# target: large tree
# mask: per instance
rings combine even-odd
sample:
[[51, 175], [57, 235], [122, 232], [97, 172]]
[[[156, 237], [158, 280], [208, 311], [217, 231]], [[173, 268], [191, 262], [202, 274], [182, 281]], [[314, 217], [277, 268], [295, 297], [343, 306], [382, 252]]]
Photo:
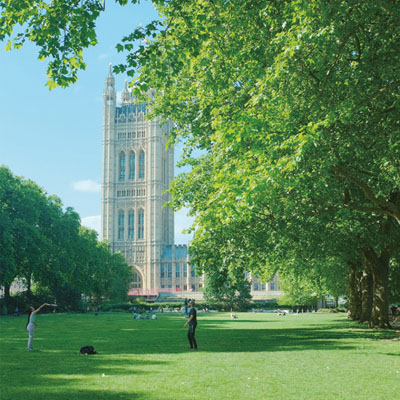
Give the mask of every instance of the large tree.
[[[165, 17], [157, 38], [128, 58], [128, 64], [140, 64], [140, 73], [136, 94], [154, 86], [158, 93], [153, 109], [156, 115], [173, 119], [176, 124], [175, 138], [185, 140], [188, 155], [196, 149], [206, 151], [208, 156], [193, 160], [188, 156], [186, 160], [194, 169], [173, 188], [175, 204], [192, 206], [199, 226], [224, 225], [241, 218], [249, 209], [281, 220], [282, 228], [296, 219], [314, 218], [328, 210], [344, 215], [343, 210], [351, 211], [353, 226], [359, 226], [358, 220], [375, 225], [380, 237], [386, 233], [394, 243], [386, 247], [381, 240], [366, 244], [362, 251], [372, 275], [375, 296], [371, 326], [387, 326], [388, 266], [399, 241], [397, 228], [393, 224], [400, 224], [399, 55], [396, 49], [400, 46], [399, 26], [400, 11], [395, 1], [377, 2], [345, 1], [338, 2], [192, 1], [171, 1], [162, 8]], [[150, 37], [146, 29], [140, 29], [124, 40], [125, 45], [132, 39]], [[204, 171], [208, 174], [206, 180], [201, 178]], [[363, 233], [370, 228], [364, 225]]]

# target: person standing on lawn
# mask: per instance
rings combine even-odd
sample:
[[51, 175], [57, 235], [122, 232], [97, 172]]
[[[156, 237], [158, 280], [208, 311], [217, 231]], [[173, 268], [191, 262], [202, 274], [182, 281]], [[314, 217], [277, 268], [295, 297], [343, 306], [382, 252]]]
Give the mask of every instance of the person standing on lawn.
[[[36, 322], [35, 323], [36, 315], [42, 308], [46, 306], [50, 306], [50, 304], [46, 303], [45, 303], [36, 309], [35, 310], [33, 306], [30, 306], [30, 309], [28, 315], [28, 321], [26, 326], [29, 336], [27, 349], [31, 351], [32, 349], [33, 351], [33, 344], [34, 330], [35, 326], [38, 326]], [[54, 306], [56, 305], [51, 305]]]
[[197, 312], [195, 308], [194, 309], [195, 301], [192, 299], [189, 303], [190, 309], [189, 313], [189, 317], [184, 326], [185, 328], [188, 324], [189, 326], [188, 334], [187, 334], [191, 350], [197, 350], [197, 343], [195, 339], [195, 332], [197, 325]]

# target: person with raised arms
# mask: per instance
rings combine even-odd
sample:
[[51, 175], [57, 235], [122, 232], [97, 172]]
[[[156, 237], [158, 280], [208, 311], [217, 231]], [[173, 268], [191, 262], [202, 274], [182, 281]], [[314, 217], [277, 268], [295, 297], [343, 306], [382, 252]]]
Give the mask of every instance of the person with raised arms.
[[33, 350], [33, 344], [34, 330], [35, 326], [39, 326], [38, 325], [35, 321], [36, 317], [36, 315], [43, 307], [47, 306], [51, 306], [56, 307], [56, 304], [51, 304], [45, 303], [36, 309], [32, 306], [31, 305], [28, 314], [28, 319], [27, 323], [26, 328], [29, 334], [28, 345], [27, 349], [31, 351]]

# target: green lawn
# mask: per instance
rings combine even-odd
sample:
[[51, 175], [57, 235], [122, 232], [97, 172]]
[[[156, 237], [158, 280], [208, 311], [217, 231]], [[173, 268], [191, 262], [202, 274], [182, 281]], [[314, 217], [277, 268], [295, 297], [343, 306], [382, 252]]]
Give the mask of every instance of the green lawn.
[[[189, 351], [183, 317], [177, 314], [160, 314], [158, 320], [133, 320], [129, 313], [104, 313], [97, 316], [90, 314], [50, 314], [38, 316], [34, 342], [35, 352], [27, 351], [26, 317], [0, 317], [0, 400], [26, 400], [134, 399], [159, 400], [192, 399], [325, 399], [380, 399], [385, 400], [400, 399], [400, 341], [395, 331], [372, 331], [337, 314], [307, 314], [280, 316], [274, 314], [242, 313], [237, 320], [231, 320], [228, 313], [214, 313], [200, 314], [196, 335], [200, 351]], [[93, 345], [100, 354], [89, 356], [79, 355], [80, 346]]]

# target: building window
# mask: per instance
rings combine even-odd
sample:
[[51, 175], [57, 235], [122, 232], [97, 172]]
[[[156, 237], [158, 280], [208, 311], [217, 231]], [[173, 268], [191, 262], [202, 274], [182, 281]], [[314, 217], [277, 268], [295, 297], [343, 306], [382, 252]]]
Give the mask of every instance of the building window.
[[162, 211], [163, 230], [163, 240], [166, 241], [168, 240], [168, 227], [167, 214], [167, 210], [164, 208]]
[[194, 278], [195, 276], [195, 268], [196, 267], [192, 266], [191, 273], [191, 277]]
[[134, 180], [135, 178], [135, 153], [131, 152], [133, 153], [130, 153], [129, 162], [129, 178], [130, 180]]
[[168, 264], [168, 278], [172, 278], [172, 265], [170, 264]]
[[191, 287], [192, 291], [195, 291], [195, 284], [192, 284]]
[[125, 179], [125, 154], [122, 152], [121, 151], [119, 158], [119, 181], [124, 181]]
[[187, 264], [184, 264], [183, 267], [183, 275], [186, 279], [187, 275]]
[[176, 266], [176, 278], [180, 278], [180, 267], [178, 263]]
[[184, 286], [183, 290], [186, 291], [187, 291], [187, 284], [184, 284]]
[[254, 283], [254, 290], [257, 291], [259, 290], [259, 284], [258, 283]]
[[130, 210], [128, 216], [128, 239], [134, 239], [134, 211], [132, 210]]
[[163, 265], [161, 265], [160, 273], [160, 277], [163, 278], [165, 278], [165, 266]]
[[272, 281], [270, 284], [270, 290], [275, 290], [275, 285]]
[[176, 289], [180, 289], [180, 285], [178, 284], [176, 284]]
[[164, 289], [165, 287], [164, 283], [163, 285], [162, 283], [161, 288]]
[[145, 175], [145, 155], [143, 151], [140, 153], [139, 160], [139, 179], [144, 179]]
[[172, 289], [172, 284], [168, 284], [168, 289]]
[[123, 240], [124, 238], [124, 213], [123, 211], [119, 211], [118, 218], [118, 240]]
[[162, 181], [165, 185], [166, 183], [166, 179], [167, 175], [166, 170], [166, 161], [164, 157], [162, 160]]
[[138, 213], [138, 239], [144, 239], [144, 210], [142, 209], [140, 209]]
[[264, 284], [266, 283], [262, 284], [262, 290], [266, 290], [266, 284]]
[[139, 275], [135, 271], [133, 274], [133, 279], [131, 285], [132, 288], [141, 288], [141, 279]]

